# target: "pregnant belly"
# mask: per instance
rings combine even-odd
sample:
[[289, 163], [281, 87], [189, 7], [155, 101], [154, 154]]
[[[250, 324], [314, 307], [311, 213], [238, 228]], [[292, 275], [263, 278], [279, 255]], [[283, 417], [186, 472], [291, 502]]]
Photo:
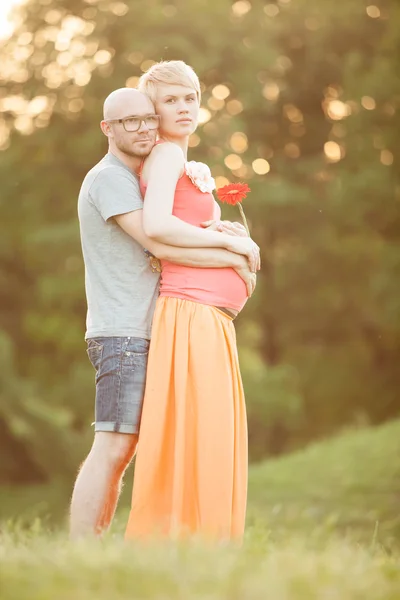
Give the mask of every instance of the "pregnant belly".
[[185, 267], [162, 260], [162, 271], [160, 292], [161, 296], [172, 296], [222, 308], [226, 308], [236, 314], [242, 309], [247, 299], [247, 292], [246, 285], [238, 274], [232, 268], [201, 268]]

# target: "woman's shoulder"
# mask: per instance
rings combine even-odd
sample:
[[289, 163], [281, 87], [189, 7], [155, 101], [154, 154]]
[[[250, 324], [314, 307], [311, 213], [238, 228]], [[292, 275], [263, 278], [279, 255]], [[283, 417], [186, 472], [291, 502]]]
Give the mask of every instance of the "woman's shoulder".
[[181, 147], [171, 142], [164, 141], [156, 143], [149, 155], [144, 161], [143, 167], [141, 170], [141, 174], [146, 179], [152, 169], [157, 168], [160, 164], [169, 169], [177, 169], [181, 172], [183, 172], [185, 164], [185, 157]]
[[183, 164], [185, 161], [185, 157], [183, 152], [181, 148], [176, 144], [172, 142], [164, 141], [160, 141], [155, 144], [152, 150], [148, 158], [148, 159], [161, 157], [164, 158], [169, 158], [172, 160], [180, 162]]

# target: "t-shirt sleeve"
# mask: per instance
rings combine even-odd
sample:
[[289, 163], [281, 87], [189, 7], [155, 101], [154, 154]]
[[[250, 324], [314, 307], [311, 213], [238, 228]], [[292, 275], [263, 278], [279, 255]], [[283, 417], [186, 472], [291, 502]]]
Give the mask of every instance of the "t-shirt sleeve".
[[91, 200], [105, 221], [115, 216], [142, 209], [143, 207], [143, 201], [138, 182], [123, 169], [118, 167], [109, 167], [100, 172], [90, 187], [89, 194]]

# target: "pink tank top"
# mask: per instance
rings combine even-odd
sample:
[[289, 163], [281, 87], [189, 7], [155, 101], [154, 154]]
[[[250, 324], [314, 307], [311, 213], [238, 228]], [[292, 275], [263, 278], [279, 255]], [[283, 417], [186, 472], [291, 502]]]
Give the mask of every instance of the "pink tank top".
[[[200, 268], [178, 265], [162, 259], [161, 263], [162, 267], [160, 291], [160, 295], [188, 300], [218, 307], [230, 308], [239, 311], [243, 308], [248, 296], [246, 285], [233, 268]], [[193, 183], [186, 173], [177, 181], [173, 209], [173, 215], [190, 224], [199, 227], [201, 223], [212, 219], [219, 220], [221, 216], [221, 211], [212, 194], [202, 192]], [[143, 196], [145, 196], [146, 186], [141, 177], [140, 185]]]

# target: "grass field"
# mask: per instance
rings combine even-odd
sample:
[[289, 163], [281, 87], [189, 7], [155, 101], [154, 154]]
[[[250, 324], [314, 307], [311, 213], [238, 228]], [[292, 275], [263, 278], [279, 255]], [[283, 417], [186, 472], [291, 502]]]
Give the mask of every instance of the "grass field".
[[61, 488], [35, 488], [24, 494], [19, 490], [1, 490], [3, 523], [0, 541], [0, 598], [6, 600], [73, 600], [137, 599], [272, 600], [400, 600], [400, 422], [393, 422], [379, 428], [346, 433], [337, 438], [314, 445], [301, 452], [252, 467], [250, 475], [248, 526], [243, 547], [208, 547], [195, 542], [185, 545], [140, 545], [123, 543], [122, 534], [129, 504], [130, 483], [126, 487], [113, 529], [102, 541], [85, 541], [78, 544], [69, 543], [62, 525], [49, 530], [52, 520], [42, 519], [47, 509], [60, 516], [66, 509], [69, 494]]

